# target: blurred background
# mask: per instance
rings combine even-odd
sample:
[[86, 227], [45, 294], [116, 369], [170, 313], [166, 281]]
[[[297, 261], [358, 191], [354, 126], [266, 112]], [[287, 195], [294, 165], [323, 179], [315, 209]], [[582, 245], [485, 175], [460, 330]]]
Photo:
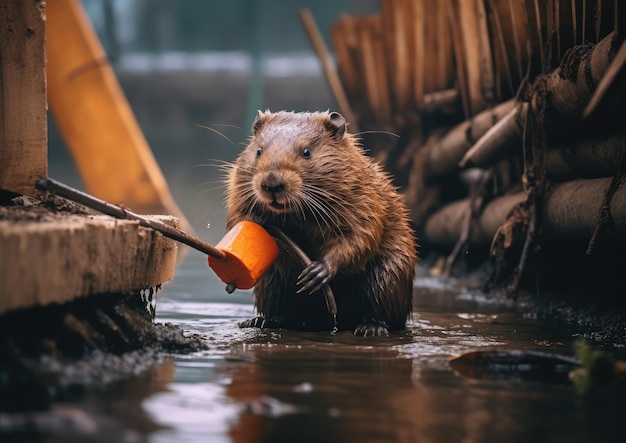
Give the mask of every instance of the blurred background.
[[[173, 196], [199, 236], [210, 242], [217, 242], [224, 233], [225, 216], [220, 163], [233, 160], [246, 143], [250, 133], [250, 126], [258, 109], [308, 111], [336, 109], [336, 105], [324, 78], [317, 58], [298, 18], [300, 8], [310, 9], [329, 48], [329, 26], [343, 14], [358, 15], [378, 12], [378, 0], [227, 0], [218, 1], [192, 0], [83, 0], [83, 4], [106, 51], [112, 66], [143, 131], [168, 182]], [[84, 187], [50, 114], [49, 125], [49, 175], [81, 189]]]

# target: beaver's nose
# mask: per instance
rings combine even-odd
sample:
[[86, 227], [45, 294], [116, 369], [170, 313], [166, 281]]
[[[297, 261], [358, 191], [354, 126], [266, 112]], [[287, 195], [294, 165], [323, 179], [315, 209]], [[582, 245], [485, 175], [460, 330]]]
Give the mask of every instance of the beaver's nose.
[[266, 182], [261, 185], [263, 190], [266, 192], [273, 194], [279, 193], [283, 191], [284, 189], [284, 183], [280, 182], [272, 182], [270, 183]]

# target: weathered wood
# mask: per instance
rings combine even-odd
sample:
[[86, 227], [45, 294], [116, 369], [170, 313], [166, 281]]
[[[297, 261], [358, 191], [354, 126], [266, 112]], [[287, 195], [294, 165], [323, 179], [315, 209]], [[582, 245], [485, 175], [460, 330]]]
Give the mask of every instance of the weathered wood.
[[[558, 241], [577, 242], [581, 244], [581, 254], [584, 254], [586, 244], [592, 236], [596, 226], [605, 191], [611, 182], [611, 178], [601, 178], [597, 179], [581, 180], [563, 183], [555, 187], [544, 200], [542, 226], [544, 234], [543, 238], [547, 241]], [[436, 212], [427, 220], [425, 228], [425, 238], [430, 244], [452, 247], [462, 233], [464, 219], [469, 209], [469, 198], [448, 204]], [[471, 228], [469, 239], [471, 244], [488, 245], [499, 227], [503, 225], [510, 211], [518, 204], [526, 200], [526, 193], [516, 193], [497, 198], [487, 205], [475, 224]], [[611, 241], [622, 241], [626, 236], [626, 187], [621, 186], [613, 196], [611, 206], [612, 228], [604, 233]]]
[[515, 100], [509, 100], [482, 112], [478, 114], [471, 119], [467, 120], [451, 129], [445, 137], [441, 139], [437, 145], [430, 152], [424, 171], [426, 178], [442, 175], [458, 170], [460, 161], [473, 144], [481, 138], [493, 125], [514, 108], [515, 104]]
[[421, 110], [424, 115], [461, 115], [460, 100], [459, 94], [457, 89], [448, 89], [424, 94]]
[[0, 2], [0, 189], [33, 196], [37, 192], [34, 187], [35, 180], [38, 176], [47, 174], [47, 103], [46, 99], [45, 2], [30, 0], [8, 0]]
[[359, 67], [359, 61], [356, 55], [356, 48], [357, 44], [356, 40], [355, 19], [344, 14], [339, 20], [331, 26], [331, 38], [336, 56], [337, 70], [343, 86], [356, 118], [359, 118], [364, 112], [364, 101], [362, 98], [363, 85]]
[[482, 0], [449, 0], [450, 6], [450, 23], [454, 41], [457, 70], [457, 77], [461, 95], [465, 97], [466, 114], [468, 118], [483, 110], [494, 101], [494, 94], [493, 63], [487, 28], [487, 17]]
[[[118, 220], [107, 216], [88, 216], [68, 215], [53, 221], [41, 222], [0, 220], [0, 314], [17, 309], [67, 302], [79, 297], [93, 294], [120, 293], [151, 287], [173, 279], [176, 265], [177, 247], [176, 243], [157, 232], [140, 226], [137, 221]], [[176, 218], [162, 215], [158, 220], [175, 225]]]
[[[406, 117], [411, 103], [411, 67], [410, 46], [412, 42], [410, 37], [413, 25], [409, 11], [402, 8], [405, 4], [404, 0], [383, 0], [381, 4], [382, 36], [388, 60], [389, 77], [395, 117], [402, 118]], [[422, 2], [410, 2], [414, 5], [418, 5]]]
[[594, 91], [610, 65], [614, 52], [621, 41], [616, 34], [612, 32], [591, 48], [581, 46], [572, 48], [564, 57], [559, 68], [550, 73], [545, 80], [546, 89], [550, 92], [550, 98], [549, 111], [564, 119], [579, 119], [590, 100]]
[[449, 25], [449, 13], [450, 3], [446, 1], [438, 1], [422, 0], [423, 6], [423, 21], [424, 57], [423, 65], [424, 73], [424, 93], [428, 94], [454, 87], [455, 83], [454, 52], [452, 46], [452, 38]]
[[[464, 221], [470, 206], [469, 198], [448, 204], [434, 213], [427, 221], [425, 227], [425, 238], [431, 244], [451, 247], [456, 243], [462, 233]], [[470, 228], [469, 243], [480, 245], [488, 245], [492, 240], [494, 235], [498, 229], [506, 220], [508, 213], [518, 204], [524, 201], [527, 196], [523, 193], [517, 193], [497, 198], [488, 204], [477, 219], [475, 224]]]
[[374, 116], [377, 125], [385, 125], [391, 121], [391, 107], [389, 93], [387, 83], [387, 76], [385, 62], [383, 55], [382, 43], [380, 39], [381, 25], [381, 20], [379, 16], [369, 16], [360, 18], [357, 24], [357, 33], [360, 43], [360, 49], [359, 54], [361, 58], [361, 64], [363, 68], [364, 84], [366, 88], [366, 94], [370, 111]]
[[332, 91], [340, 111], [350, 124], [351, 131], [358, 132], [358, 123], [356, 117], [353, 112], [336, 69], [329, 54], [329, 52], [317, 27], [311, 12], [307, 9], [302, 9], [299, 13], [300, 19], [311, 42], [320, 62], [327, 81]]
[[528, 103], [521, 103], [507, 114], [494, 125], [468, 150], [459, 163], [460, 167], [487, 167], [498, 161], [522, 152], [523, 135], [524, 127], [528, 112]]
[[[580, 180], [563, 183], [556, 187], [546, 198], [543, 219], [543, 226], [546, 239], [570, 242], [579, 242], [585, 244], [591, 239], [597, 224], [606, 190], [611, 183], [612, 178], [597, 178], [599, 179]], [[622, 186], [613, 195], [610, 208], [612, 223], [611, 229], [605, 230], [600, 236], [611, 241], [623, 241], [626, 236], [626, 187]], [[584, 246], [581, 251], [585, 251]]]
[[58, 126], [77, 166], [89, 193], [108, 201], [122, 203], [140, 213], [160, 213], [173, 214], [179, 218], [181, 226], [186, 229], [188, 224], [172, 197], [164, 177], [127, 101], [87, 16], [78, 0], [48, 2], [47, 12], [48, 96], [51, 108]]
[[619, 111], [623, 112], [623, 109], [615, 109], [624, 105], [624, 98], [626, 95], [626, 42], [623, 42], [619, 50], [601, 80], [584, 110], [583, 114], [583, 118], [589, 118], [599, 109], [603, 110], [607, 113]]
[[142, 216], [127, 209], [96, 198], [88, 194], [82, 192], [49, 178], [39, 178], [36, 183], [37, 188], [70, 200], [107, 215], [117, 218], [138, 221], [141, 226], [153, 229], [161, 233], [167, 237], [190, 246], [199, 251], [219, 260], [226, 261], [228, 257], [223, 250], [217, 248], [177, 228], [149, 217]]
[[615, 174], [621, 158], [626, 152], [626, 135], [621, 134], [601, 137], [589, 140], [578, 140], [569, 145], [554, 147], [548, 151], [546, 157], [546, 170], [548, 178], [560, 181], [573, 180], [579, 178], [592, 178], [609, 177]]

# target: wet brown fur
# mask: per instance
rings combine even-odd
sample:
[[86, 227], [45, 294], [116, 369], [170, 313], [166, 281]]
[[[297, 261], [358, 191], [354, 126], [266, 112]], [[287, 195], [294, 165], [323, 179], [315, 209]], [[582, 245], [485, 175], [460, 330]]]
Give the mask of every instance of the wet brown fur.
[[[416, 256], [416, 246], [407, 210], [389, 177], [376, 162], [366, 155], [355, 136], [345, 131], [345, 120], [337, 113], [300, 113], [286, 112], [270, 113], [260, 113], [253, 125], [253, 135], [249, 144], [229, 169], [227, 181], [228, 215], [227, 225], [229, 229], [241, 220], [251, 220], [264, 225], [270, 224], [279, 227], [299, 245], [318, 266], [308, 270], [309, 277], [317, 284], [326, 276], [337, 300], [339, 329], [349, 329], [363, 335], [381, 335], [393, 330], [403, 330], [412, 308], [412, 286]], [[254, 287], [256, 308], [261, 317], [245, 322], [242, 326], [260, 326], [312, 330], [330, 329], [333, 325], [320, 290], [312, 294], [296, 293], [302, 286], [297, 283], [302, 270], [287, 254], [283, 254]]]

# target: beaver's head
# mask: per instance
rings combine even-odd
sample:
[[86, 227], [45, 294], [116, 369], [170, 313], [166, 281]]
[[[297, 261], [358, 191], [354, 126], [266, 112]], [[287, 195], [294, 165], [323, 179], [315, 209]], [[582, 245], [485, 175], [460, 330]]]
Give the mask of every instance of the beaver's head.
[[253, 133], [250, 144], [237, 160], [235, 166], [240, 194], [236, 197], [250, 200], [246, 206], [255, 208], [255, 212], [266, 212], [282, 214], [293, 213], [304, 218], [308, 215], [324, 218], [331, 209], [328, 203], [333, 201], [333, 186], [342, 170], [342, 162], [341, 152], [346, 129], [346, 120], [338, 113], [304, 113], [284, 112], [272, 113], [268, 111], [258, 113], [252, 127]]

